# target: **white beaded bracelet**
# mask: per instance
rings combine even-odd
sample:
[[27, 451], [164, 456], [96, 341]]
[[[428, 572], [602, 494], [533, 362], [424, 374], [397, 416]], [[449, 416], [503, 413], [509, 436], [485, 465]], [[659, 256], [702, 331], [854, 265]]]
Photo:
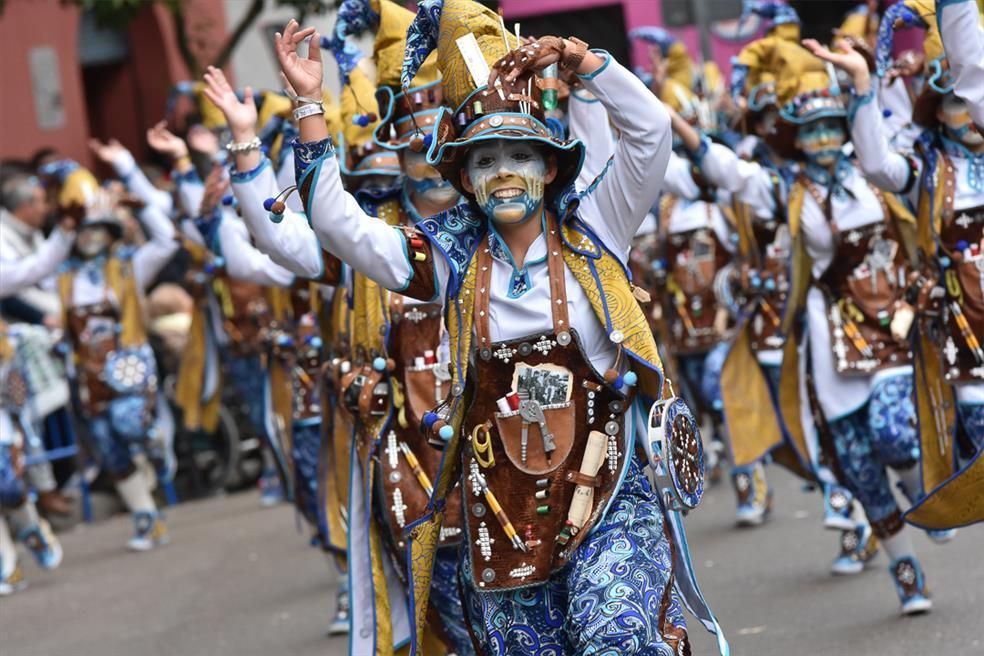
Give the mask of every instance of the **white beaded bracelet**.
[[258, 136], [254, 136], [250, 141], [237, 143], [235, 142], [227, 144], [226, 149], [233, 154], [242, 154], [261, 149], [262, 144]]

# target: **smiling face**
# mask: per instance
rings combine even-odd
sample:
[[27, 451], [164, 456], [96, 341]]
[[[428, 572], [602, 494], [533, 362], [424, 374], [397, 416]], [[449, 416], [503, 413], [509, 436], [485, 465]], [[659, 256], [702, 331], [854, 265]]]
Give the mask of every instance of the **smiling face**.
[[984, 150], [984, 138], [974, 124], [965, 101], [951, 93], [944, 97], [937, 110], [937, 117], [942, 125], [948, 137], [962, 144], [975, 151]]
[[400, 152], [401, 166], [413, 197], [415, 201], [422, 201], [431, 205], [442, 206], [454, 203], [458, 200], [458, 192], [449, 182], [445, 181], [437, 170], [426, 162], [426, 152], [415, 152], [409, 149]]
[[521, 224], [535, 215], [543, 200], [545, 185], [553, 181], [557, 173], [556, 160], [552, 158], [548, 160], [537, 146], [531, 142], [500, 139], [477, 144], [469, 151], [465, 168], [462, 172], [462, 183], [465, 189], [474, 194], [477, 202], [489, 218], [501, 224]]
[[824, 167], [828, 167], [835, 163], [840, 155], [841, 148], [845, 141], [846, 137], [842, 119], [829, 117], [814, 120], [799, 127], [796, 139], [795, 145], [805, 156], [809, 162]]

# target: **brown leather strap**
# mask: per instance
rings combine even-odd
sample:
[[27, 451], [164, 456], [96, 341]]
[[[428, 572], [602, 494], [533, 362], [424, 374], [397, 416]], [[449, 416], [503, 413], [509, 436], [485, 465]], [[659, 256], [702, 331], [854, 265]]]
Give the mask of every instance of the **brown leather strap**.
[[[551, 214], [547, 216], [545, 237], [547, 252], [546, 256], [550, 281], [551, 309], [554, 334], [570, 330], [566, 288], [566, 274], [559, 229], [555, 217]], [[490, 348], [493, 342], [489, 322], [489, 304], [491, 289], [492, 256], [490, 248], [486, 245], [478, 250], [477, 272], [475, 291], [475, 324], [478, 348]]]
[[943, 221], [952, 218], [954, 211], [953, 207], [954, 203], [955, 190], [955, 170], [952, 161], [948, 155], [941, 151], [942, 160], [941, 181], [944, 187], [941, 214]]
[[390, 309], [391, 315], [402, 314], [404, 306], [404, 298], [401, 294], [395, 293], [390, 293]]
[[573, 484], [596, 488], [601, 485], [601, 480], [599, 476], [588, 476], [578, 471], [570, 470], [565, 475], [565, 481], [575, 483]]

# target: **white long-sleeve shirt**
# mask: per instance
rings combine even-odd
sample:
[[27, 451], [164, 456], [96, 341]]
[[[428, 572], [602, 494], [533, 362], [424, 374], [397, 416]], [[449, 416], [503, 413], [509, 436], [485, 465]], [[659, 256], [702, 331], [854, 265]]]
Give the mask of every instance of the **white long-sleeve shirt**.
[[287, 287], [293, 283], [295, 274], [273, 261], [270, 257], [253, 246], [246, 226], [231, 208], [223, 206], [220, 222], [217, 228], [218, 234], [218, 242], [217, 249], [225, 260], [226, 271], [231, 278], [247, 281], [266, 286]]
[[[635, 76], [608, 56], [605, 63], [595, 72], [583, 78], [585, 87], [601, 101], [620, 136], [606, 173], [581, 200], [577, 214], [614, 254], [625, 264], [633, 236], [658, 194], [669, 157], [671, 141], [669, 117], [662, 105]], [[354, 268], [390, 290], [404, 291], [413, 273], [407, 257], [404, 237], [381, 220], [367, 215], [343, 188], [337, 162], [332, 156], [323, 158], [308, 206], [313, 227], [324, 246]], [[523, 267], [518, 268], [507, 252], [493, 257], [490, 296], [491, 338], [498, 342], [552, 329], [549, 275], [546, 262], [546, 240], [541, 233], [529, 247]], [[614, 360], [615, 349], [579, 284], [566, 270], [568, 300], [571, 325], [579, 333], [588, 357], [598, 370], [605, 371]], [[449, 264], [442, 258], [434, 257], [439, 299], [450, 276]], [[516, 276], [525, 278], [522, 293], [517, 296]]]
[[0, 255], [0, 298], [15, 295], [25, 288], [30, 287], [52, 274], [68, 255], [74, 242], [74, 233], [67, 233], [58, 228], [52, 232], [39, 249], [33, 253], [20, 258], [8, 258]]
[[129, 151], [124, 150], [111, 162], [117, 175], [124, 183], [132, 194], [146, 204], [151, 204], [156, 206], [166, 215], [170, 216], [174, 209], [174, 200], [171, 194], [154, 186], [139, 167]]
[[984, 29], [981, 25], [981, 17], [976, 2], [972, 0], [937, 0], [937, 18], [945, 52], [951, 71], [955, 78], [954, 92], [968, 103], [972, 118], [978, 126], [984, 127]]
[[[851, 126], [851, 134], [859, 164], [866, 177], [877, 186], [890, 192], [903, 192], [909, 184], [908, 195], [914, 206], [918, 206], [918, 196], [921, 191], [919, 179], [924, 163], [921, 158], [909, 158], [896, 151], [890, 144], [886, 135], [881, 112], [876, 101], [869, 95], [856, 100]], [[954, 168], [955, 193], [953, 199], [953, 207], [957, 210], [984, 205], [984, 189], [975, 191], [969, 182], [971, 161], [956, 148], [950, 155]]]
[[258, 249], [269, 256], [273, 261], [300, 277], [319, 278], [324, 270], [323, 252], [317, 236], [302, 213], [287, 208], [280, 223], [274, 223], [262, 205], [265, 200], [278, 194], [278, 183], [269, 160], [264, 157], [257, 169], [246, 173], [236, 172], [231, 173], [232, 189], [238, 201], [244, 224], [255, 240]]

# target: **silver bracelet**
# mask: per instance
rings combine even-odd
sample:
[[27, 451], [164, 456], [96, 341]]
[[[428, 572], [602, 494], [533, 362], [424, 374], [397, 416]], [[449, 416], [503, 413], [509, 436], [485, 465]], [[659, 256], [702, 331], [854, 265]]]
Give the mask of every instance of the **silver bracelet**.
[[261, 142], [258, 136], [254, 136], [250, 141], [237, 143], [233, 142], [226, 145], [226, 149], [233, 154], [244, 154], [261, 148]]
[[314, 102], [316, 103], [303, 104], [293, 110], [293, 116], [295, 120], [299, 122], [302, 119], [311, 116], [325, 113], [324, 105], [320, 102]]

